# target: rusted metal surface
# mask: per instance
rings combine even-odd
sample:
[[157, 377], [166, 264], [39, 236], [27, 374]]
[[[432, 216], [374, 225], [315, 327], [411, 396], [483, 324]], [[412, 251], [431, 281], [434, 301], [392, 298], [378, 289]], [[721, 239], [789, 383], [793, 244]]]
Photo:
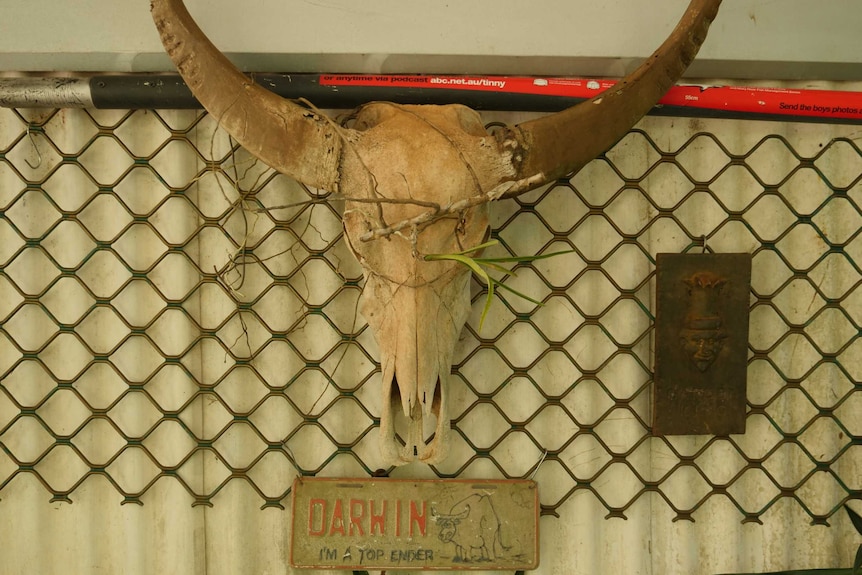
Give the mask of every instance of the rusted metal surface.
[[657, 285], [655, 387], [653, 399], [653, 433], [660, 435], [705, 434], [722, 435], [745, 432], [747, 356], [751, 254], [657, 254]]
[[[453, 370], [453, 451], [421, 476], [523, 477], [549, 451], [534, 477], [541, 487], [541, 562], [535, 573], [653, 573], [670, 575], [781, 571], [801, 565], [851, 565], [859, 538], [842, 509], [844, 503], [862, 512], [855, 498], [862, 478], [862, 289], [857, 260], [861, 208], [852, 201], [862, 170], [853, 127], [647, 118], [607, 158], [527, 201], [502, 203], [492, 234], [508, 243], [496, 256], [579, 248], [563, 261], [538, 260], [504, 281], [546, 303], [533, 309], [497, 290], [485, 323], [478, 331], [482, 292], [473, 285], [476, 301]], [[287, 566], [290, 522], [289, 506], [294, 477], [369, 475], [383, 466], [375, 441], [380, 417], [379, 354], [355, 306], [362, 272], [346, 253], [337, 206], [262, 169], [236, 150], [213, 119], [193, 111], [0, 110], [0, 540], [5, 544], [1, 573], [307, 573]], [[746, 434], [729, 436], [651, 436], [654, 254], [665, 251], [691, 251], [703, 235], [720, 251], [753, 252]], [[212, 272], [232, 261], [226, 247], [245, 245], [242, 286]], [[235, 183], [266, 215], [221, 202], [240, 200]], [[504, 123], [523, 121], [521, 113], [500, 115]], [[862, 92], [862, 84], [823, 86]], [[216, 218], [250, 225], [214, 226]], [[275, 209], [286, 203], [307, 202], [299, 209]]]
[[532, 569], [538, 566], [538, 492], [536, 483], [528, 480], [418, 480], [305, 478], [295, 482], [293, 490], [293, 518], [290, 560], [294, 567], [337, 569], [455, 569], [459, 570], [494, 569]]

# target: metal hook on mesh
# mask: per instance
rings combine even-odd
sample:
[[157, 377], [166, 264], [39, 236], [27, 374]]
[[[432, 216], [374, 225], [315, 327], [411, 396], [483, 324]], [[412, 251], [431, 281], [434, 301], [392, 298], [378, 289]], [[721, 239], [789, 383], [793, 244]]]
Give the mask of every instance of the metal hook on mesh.
[[700, 239], [700, 241], [702, 249], [702, 253], [707, 253], [707, 240], [706, 235], [702, 235]]
[[548, 454], [548, 450], [544, 450], [543, 454], [539, 460], [536, 464], [534, 469], [529, 479], [532, 480], [534, 479], [540, 467], [545, 460]]
[[36, 154], [38, 159], [37, 163], [35, 165], [30, 162], [28, 158], [25, 158], [25, 163], [32, 169], [37, 169], [41, 166], [43, 161], [43, 157], [35, 141], [33, 128], [28, 124], [27, 131], [27, 135]]
[[288, 460], [298, 473], [297, 479], [301, 482], [303, 477], [305, 476], [305, 472], [297, 463], [294, 455], [291, 450], [287, 444], [287, 438], [282, 443], [282, 447], [288, 457]]

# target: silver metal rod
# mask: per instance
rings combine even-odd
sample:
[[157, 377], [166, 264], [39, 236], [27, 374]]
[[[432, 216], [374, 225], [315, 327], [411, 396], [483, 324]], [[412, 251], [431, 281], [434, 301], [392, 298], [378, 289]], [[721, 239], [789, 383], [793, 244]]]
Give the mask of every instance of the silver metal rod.
[[84, 78], [38, 77], [23, 77], [21, 78], [0, 78], [0, 106], [4, 107], [25, 108], [78, 108], [93, 107], [93, 103], [88, 79]]

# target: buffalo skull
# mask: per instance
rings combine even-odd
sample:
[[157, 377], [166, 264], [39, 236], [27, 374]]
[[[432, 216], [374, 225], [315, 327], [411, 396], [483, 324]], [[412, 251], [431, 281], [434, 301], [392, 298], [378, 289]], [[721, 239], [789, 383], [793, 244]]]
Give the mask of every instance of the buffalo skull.
[[[346, 200], [343, 222], [347, 242], [364, 270], [365, 282], [360, 308], [379, 345], [383, 387], [380, 439], [383, 457], [390, 463], [438, 462], [445, 456], [448, 430], [447, 387], [454, 349], [469, 312], [469, 270], [454, 261], [426, 261], [422, 255], [460, 252], [481, 244], [489, 233], [488, 201], [520, 194], [572, 173], [616, 143], [666, 93], [692, 61], [717, 11], [721, 0], [692, 0], [677, 27], [656, 52], [631, 74], [600, 95], [561, 112], [488, 133], [478, 113], [461, 105], [431, 106], [373, 102], [356, 109], [349, 128], [337, 124], [308, 105], [277, 97], [241, 73], [213, 46], [192, 19], [181, 0], [152, 0], [152, 15], [167, 52], [201, 105], [247, 150], [277, 170], [309, 186], [337, 193]], [[410, 422], [402, 443], [396, 438], [393, 417], [399, 406]], [[426, 444], [423, 435], [423, 417], [436, 416], [435, 436]]]

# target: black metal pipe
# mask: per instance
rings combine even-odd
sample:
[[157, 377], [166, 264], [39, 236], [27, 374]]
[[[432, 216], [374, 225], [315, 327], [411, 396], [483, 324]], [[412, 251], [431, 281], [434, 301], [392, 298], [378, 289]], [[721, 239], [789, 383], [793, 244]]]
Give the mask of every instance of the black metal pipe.
[[[318, 74], [253, 74], [253, 78], [258, 84], [283, 97], [293, 99], [304, 98], [320, 108], [337, 109], [351, 109], [372, 101], [387, 101], [405, 104], [462, 104], [477, 110], [511, 110], [555, 113], [585, 99], [579, 98], [514, 93], [505, 91], [483, 92], [458, 89], [396, 86], [322, 85]], [[176, 109], [193, 109], [201, 107], [181, 78], [175, 75], [152, 76], [95, 76], [89, 81], [94, 107], [105, 109], [153, 108]]]
[[[405, 104], [462, 104], [477, 110], [541, 112], [557, 112], [582, 101], [587, 98], [515, 91], [478, 89], [467, 87], [445, 87], [417, 81], [428, 77], [416, 76], [416, 83], [402, 81], [408, 76], [379, 76], [382, 82], [333, 84], [321, 80], [333, 76], [317, 74], [268, 74], [252, 74], [256, 82], [283, 97], [293, 99], [303, 98], [324, 109], [351, 109], [372, 101], [388, 101]], [[158, 75], [98, 75], [86, 78], [0, 78], [0, 106], [20, 108], [47, 107], [88, 107], [100, 109], [197, 109], [202, 108], [178, 74]], [[850, 124], [862, 124], [861, 117], [836, 117], [829, 115], [795, 115], [791, 112], [777, 113], [773, 110], [768, 113], [719, 107], [673, 106], [664, 104], [654, 107], [650, 115], [712, 118]], [[388, 83], [387, 78], [396, 78], [401, 81]]]

